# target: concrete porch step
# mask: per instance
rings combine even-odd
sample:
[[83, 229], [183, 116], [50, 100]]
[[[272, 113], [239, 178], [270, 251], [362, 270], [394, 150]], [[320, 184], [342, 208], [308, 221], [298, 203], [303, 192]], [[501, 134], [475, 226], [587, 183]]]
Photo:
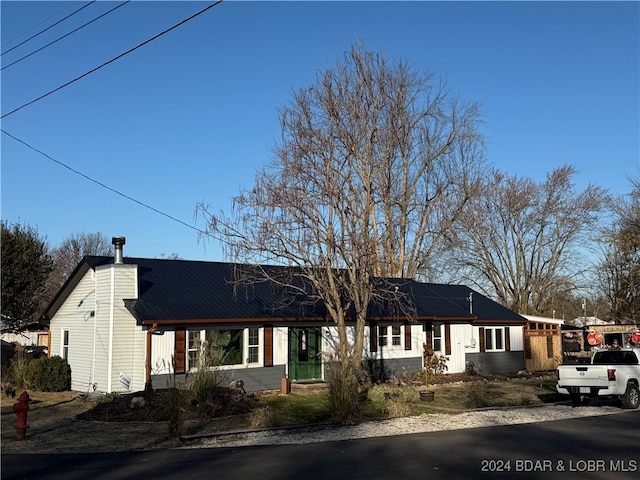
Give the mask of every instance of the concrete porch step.
[[315, 395], [325, 393], [328, 389], [329, 384], [321, 380], [306, 380], [304, 381], [292, 381], [291, 383], [290, 390], [291, 394], [300, 395]]

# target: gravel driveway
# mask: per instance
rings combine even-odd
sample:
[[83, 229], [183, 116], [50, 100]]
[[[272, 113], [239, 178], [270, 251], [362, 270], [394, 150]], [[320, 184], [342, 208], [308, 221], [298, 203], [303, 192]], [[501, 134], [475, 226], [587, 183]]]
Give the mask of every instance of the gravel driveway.
[[623, 412], [618, 406], [599, 406], [575, 408], [564, 405], [543, 405], [545, 406], [478, 410], [471, 412], [453, 414], [449, 413], [432, 414], [370, 422], [348, 427], [293, 429], [276, 429], [248, 432], [239, 432], [213, 436], [191, 437], [185, 439], [187, 448], [235, 447], [261, 445], [311, 443], [354, 439], [448, 430], [528, 423], [568, 419], [572, 418], [605, 415]]

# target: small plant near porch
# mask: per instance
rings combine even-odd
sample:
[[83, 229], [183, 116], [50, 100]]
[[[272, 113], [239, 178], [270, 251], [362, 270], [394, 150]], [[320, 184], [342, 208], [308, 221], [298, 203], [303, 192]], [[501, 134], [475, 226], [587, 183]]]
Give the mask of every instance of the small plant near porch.
[[447, 373], [448, 369], [447, 365], [449, 358], [443, 355], [435, 354], [434, 350], [428, 344], [424, 344], [423, 349], [423, 370], [415, 376], [414, 380], [421, 383], [428, 384], [434, 383], [443, 375]]

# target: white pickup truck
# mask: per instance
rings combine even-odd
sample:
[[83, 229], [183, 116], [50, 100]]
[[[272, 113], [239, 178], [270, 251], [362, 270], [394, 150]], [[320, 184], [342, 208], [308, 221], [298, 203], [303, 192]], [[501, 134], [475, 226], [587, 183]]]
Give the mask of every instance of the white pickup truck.
[[621, 349], [605, 349], [596, 351], [592, 357], [591, 364], [560, 365], [557, 371], [558, 377], [557, 392], [570, 395], [571, 401], [574, 406], [584, 405], [588, 404], [590, 398], [601, 396], [618, 396], [624, 408], [635, 409], [640, 406], [640, 348], [625, 348]]

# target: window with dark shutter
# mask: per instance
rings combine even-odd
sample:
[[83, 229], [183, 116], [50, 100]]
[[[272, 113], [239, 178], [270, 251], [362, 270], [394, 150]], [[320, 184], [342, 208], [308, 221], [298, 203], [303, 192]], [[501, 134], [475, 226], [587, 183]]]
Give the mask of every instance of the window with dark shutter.
[[369, 348], [370, 352], [377, 352], [378, 341], [377, 334], [377, 327], [376, 323], [372, 322], [371, 322], [369, 327], [370, 337], [370, 344]]
[[451, 327], [449, 323], [444, 324], [445, 330], [445, 355], [451, 355], [452, 350], [451, 347]]
[[186, 334], [184, 329], [180, 329], [175, 331], [174, 363], [175, 363], [174, 368], [175, 373], [178, 374], [185, 373], [185, 361], [186, 339]]
[[404, 348], [406, 350], [411, 350], [411, 326], [410, 324], [406, 324], [405, 323], [404, 328], [405, 345]]
[[427, 323], [425, 329], [426, 327], [426, 344], [427, 344], [429, 348], [433, 348], [433, 333], [432, 328], [433, 330], [433, 324], [431, 323]]
[[269, 367], [273, 366], [273, 326], [265, 326], [264, 329], [264, 366]]

